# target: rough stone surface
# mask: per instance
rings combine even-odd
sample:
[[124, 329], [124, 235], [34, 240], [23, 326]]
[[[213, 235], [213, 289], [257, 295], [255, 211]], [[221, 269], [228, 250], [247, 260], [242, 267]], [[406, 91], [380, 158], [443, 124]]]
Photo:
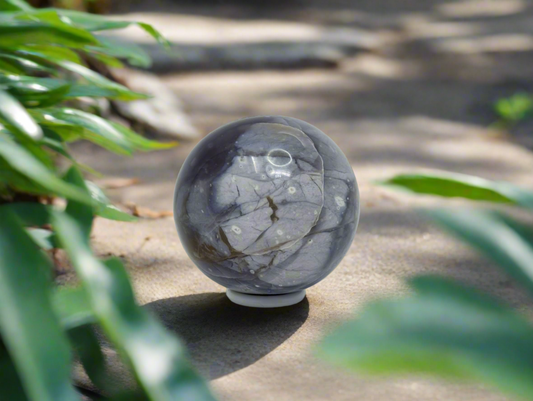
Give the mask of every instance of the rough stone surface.
[[354, 173], [347, 159], [335, 143], [321, 131], [307, 123], [293, 118], [268, 116], [243, 119], [223, 126], [208, 135], [194, 148], [182, 166], [176, 185], [174, 215], [180, 237], [189, 256], [206, 275], [218, 283], [235, 291], [254, 294], [284, 294], [307, 288], [323, 279], [336, 267], [349, 248], [356, 230], [359, 214], [359, 195]]
[[[489, 292], [522, 311], [531, 313], [533, 304], [514, 282], [465, 246], [441, 232], [415, 212], [417, 207], [461, 207], [465, 203], [391, 192], [373, 183], [397, 173], [439, 169], [503, 180], [533, 188], [533, 157], [529, 150], [495, 136], [486, 128], [496, 119], [490, 112], [492, 100], [525, 86], [525, 82], [503, 83], [514, 58], [503, 56], [489, 76], [461, 77], [461, 65], [450, 56], [445, 78], [428, 73], [438, 63], [427, 57], [397, 57], [385, 50], [375, 54], [361, 55], [343, 64], [340, 70], [275, 72], [271, 71], [200, 73], [164, 77], [168, 86], [177, 92], [190, 109], [193, 123], [205, 134], [226, 123], [253, 115], [287, 115], [305, 120], [327, 133], [340, 147], [356, 173], [361, 196], [361, 218], [357, 235], [345, 258], [327, 278], [307, 290], [307, 298], [296, 306], [274, 310], [253, 310], [231, 304], [224, 295], [225, 288], [206, 278], [188, 258], [178, 237], [173, 219], [143, 220], [133, 224], [96, 220], [92, 245], [99, 256], [122, 256], [131, 276], [139, 302], [159, 316], [170, 330], [178, 335], [188, 347], [195, 367], [205, 376], [220, 399], [234, 401], [355, 400], [382, 401], [503, 401], [505, 397], [479, 385], [450, 383], [419, 377], [371, 379], [332, 368], [313, 356], [313, 347], [334, 325], [358, 312], [365, 302], [378, 297], [404, 295], [406, 290], [402, 279], [423, 272], [444, 275]], [[428, 18], [452, 18], [488, 28], [477, 36], [489, 35], [491, 30], [516, 32], [516, 21], [530, 16], [532, 1], [503, 1], [483, 3], [511, 5], [520, 11], [488, 15], [485, 7], [468, 6], [467, 1], [428, 1], [366, 0], [352, 2], [312, 0], [304, 11], [300, 2], [291, 10], [269, 8], [268, 18], [315, 18], [318, 24], [362, 24], [379, 30], [410, 23], [407, 17], [419, 14]], [[195, 144], [185, 144], [172, 150], [121, 158], [86, 145], [75, 147], [80, 159], [111, 177], [140, 178], [140, 184], [108, 191], [116, 202], [131, 202], [157, 210], [171, 210], [176, 174]], [[187, 3], [188, 14], [219, 13], [227, 18], [242, 18], [225, 2], [212, 9]], [[107, 349], [108, 360], [124, 384], [130, 383], [113, 350]], [[68, 284], [75, 280], [67, 273], [59, 281]], [[433, 31], [433, 36], [445, 38], [446, 31]], [[473, 64], [478, 58], [467, 54], [463, 55]], [[455, 5], [443, 14], [442, 4]], [[89, 385], [78, 370], [79, 382]]]

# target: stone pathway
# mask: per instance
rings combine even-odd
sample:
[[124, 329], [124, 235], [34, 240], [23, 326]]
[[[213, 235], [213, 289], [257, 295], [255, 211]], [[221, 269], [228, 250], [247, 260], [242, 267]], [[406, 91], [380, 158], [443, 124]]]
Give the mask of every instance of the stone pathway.
[[[494, 135], [485, 128], [494, 121], [489, 108], [494, 99], [530, 85], [533, 32], [532, 2], [513, 0], [467, 2], [367, 0], [345, 10], [347, 2], [333, 1], [323, 10], [319, 1], [309, 2], [309, 9], [278, 9], [265, 16], [279, 22], [304, 20], [320, 26], [353, 26], [387, 38], [382, 48], [343, 59], [339, 68], [284, 71], [217, 72], [165, 75], [164, 82], [182, 97], [196, 126], [205, 134], [223, 124], [242, 117], [265, 114], [280, 114], [307, 120], [332, 137], [344, 151], [351, 162], [360, 185], [362, 211], [359, 229], [351, 249], [339, 267], [327, 279], [308, 290], [306, 300], [294, 307], [277, 310], [253, 310], [231, 305], [223, 294], [224, 289], [206, 278], [188, 259], [181, 246], [171, 217], [129, 224], [97, 220], [92, 239], [98, 255], [120, 255], [127, 264], [139, 301], [151, 309], [188, 345], [193, 362], [222, 400], [364, 400], [389, 401], [412, 400], [497, 401], [505, 398], [477, 385], [458, 385], [420, 378], [370, 379], [334, 369], [313, 357], [312, 348], [334, 324], [350, 317], [366, 300], [404, 293], [403, 278], [420, 273], [435, 273], [452, 277], [498, 295], [517, 308], [528, 309], [533, 305], [514, 284], [461, 244], [439, 232], [413, 210], [420, 206], [460, 206], [463, 202], [411, 196], [388, 191], [372, 183], [397, 173], [441, 169], [505, 180], [533, 188], [533, 155], [526, 149]], [[110, 177], [137, 177], [141, 184], [108, 191], [117, 202], [131, 202], [156, 210], [171, 210], [174, 181], [181, 164], [195, 143], [184, 143], [178, 148], [164, 152], [140, 154], [131, 159], [116, 157], [87, 145], [77, 146], [78, 156]], [[213, 15], [203, 17], [193, 3], [175, 8], [181, 21], [191, 14], [217, 25]], [[226, 4], [219, 13], [220, 18], [250, 18], [251, 13]], [[59, 277], [62, 282], [72, 281], [69, 274]]]

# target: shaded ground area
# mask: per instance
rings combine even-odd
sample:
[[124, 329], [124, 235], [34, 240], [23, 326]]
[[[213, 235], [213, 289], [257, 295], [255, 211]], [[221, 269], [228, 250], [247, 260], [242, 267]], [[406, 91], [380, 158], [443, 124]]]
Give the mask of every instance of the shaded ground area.
[[[306, 120], [330, 135], [346, 153], [358, 178], [361, 194], [362, 219], [353, 246], [339, 267], [322, 282], [309, 289], [307, 299], [299, 305], [275, 311], [255, 311], [231, 305], [223, 295], [224, 289], [204, 277], [183, 252], [171, 217], [128, 224], [97, 220], [92, 244], [100, 255], [120, 255], [129, 267], [139, 301], [161, 316], [167, 327], [179, 334], [189, 347], [195, 365], [211, 382], [213, 389], [223, 400], [354, 400], [504, 400], [501, 396], [479, 386], [465, 386], [412, 378], [378, 381], [332, 369], [313, 357], [313, 345], [336, 323], [351, 316], [364, 302], [375, 297], [404, 293], [402, 278], [419, 273], [437, 273], [453, 277], [496, 294], [521, 310], [532, 306], [520, 290], [472, 252], [438, 231], [412, 210], [419, 206], [447, 205], [454, 208], [463, 204], [392, 193], [372, 183], [400, 172], [441, 169], [499, 179], [533, 187], [533, 155], [527, 150], [486, 129], [495, 119], [490, 110], [493, 99], [530, 87], [533, 44], [532, 1], [378, 1], [320, 1], [271, 3], [265, 8], [229, 2], [201, 6], [191, 3], [140, 3], [134, 11], [151, 11], [151, 22], [199, 18], [215, 30], [232, 19], [243, 21], [267, 19], [285, 23], [301, 22], [316, 27], [353, 27], [384, 39], [377, 48], [341, 59], [338, 68], [283, 71], [227, 71], [165, 75], [164, 82], [182, 97], [195, 124], [204, 134], [234, 119], [256, 115], [286, 115]], [[80, 159], [102, 171], [108, 177], [138, 177], [141, 184], [109, 191], [118, 203], [132, 202], [156, 210], [171, 210], [174, 182], [180, 166], [195, 143], [183, 143], [179, 148], [163, 152], [137, 155], [134, 159], [119, 158], [87, 145], [77, 146]], [[66, 282], [72, 278], [67, 274], [59, 279]]]

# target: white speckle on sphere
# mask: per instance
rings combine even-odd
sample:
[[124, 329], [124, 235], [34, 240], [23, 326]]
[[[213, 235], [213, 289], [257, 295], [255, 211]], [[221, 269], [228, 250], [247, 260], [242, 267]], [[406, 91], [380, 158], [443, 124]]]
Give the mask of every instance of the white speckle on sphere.
[[280, 229], [279, 229], [275, 232], [279, 235], [282, 235], [283, 233], [284, 232]]
[[335, 199], [336, 202], [339, 207], [344, 207], [346, 204], [343, 198], [339, 196], [336, 196]]
[[231, 228], [232, 231], [236, 234], [241, 234], [242, 231], [241, 228], [235, 225], [234, 224]]
[[296, 188], [292, 187], [290, 187], [289, 186], [288, 191], [290, 194], [294, 194], [296, 192]]

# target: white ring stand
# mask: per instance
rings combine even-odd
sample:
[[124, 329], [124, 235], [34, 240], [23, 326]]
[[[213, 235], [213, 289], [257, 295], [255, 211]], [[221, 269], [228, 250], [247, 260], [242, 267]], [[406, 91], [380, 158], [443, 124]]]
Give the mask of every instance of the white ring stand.
[[303, 290], [291, 293], [278, 295], [255, 295], [242, 293], [227, 289], [226, 294], [231, 301], [236, 304], [249, 307], [262, 308], [273, 308], [289, 306], [301, 302], [305, 297], [306, 292]]

